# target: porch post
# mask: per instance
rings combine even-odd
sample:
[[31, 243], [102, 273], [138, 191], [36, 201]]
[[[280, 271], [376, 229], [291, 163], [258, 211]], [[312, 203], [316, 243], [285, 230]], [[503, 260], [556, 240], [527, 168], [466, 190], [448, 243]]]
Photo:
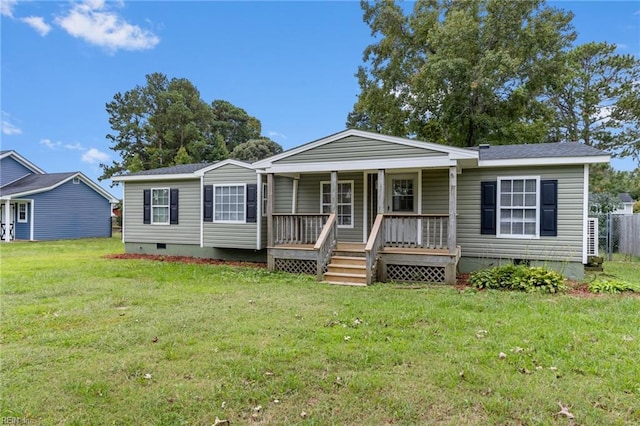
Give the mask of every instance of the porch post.
[[377, 194], [377, 213], [379, 214], [384, 213], [386, 208], [385, 205], [385, 169], [378, 169]]
[[338, 180], [337, 171], [331, 171], [331, 182], [330, 180], [331, 187], [331, 202], [330, 209], [332, 214], [337, 214], [338, 196]]
[[273, 246], [274, 242], [273, 216], [274, 204], [274, 173], [267, 173], [267, 204], [266, 208], [267, 218], [267, 257], [268, 269], [272, 272], [275, 268], [275, 263], [270, 251]]
[[10, 201], [8, 198], [5, 202], [5, 216], [3, 219], [5, 227], [5, 237], [4, 235], [5, 242], [7, 242], [11, 241], [10, 234], [10, 224], [11, 220], [10, 209]]
[[457, 250], [457, 240], [456, 236], [457, 230], [457, 216], [456, 218], [457, 210], [457, 166], [449, 166], [449, 214], [448, 223], [447, 244], [450, 254], [455, 254]]

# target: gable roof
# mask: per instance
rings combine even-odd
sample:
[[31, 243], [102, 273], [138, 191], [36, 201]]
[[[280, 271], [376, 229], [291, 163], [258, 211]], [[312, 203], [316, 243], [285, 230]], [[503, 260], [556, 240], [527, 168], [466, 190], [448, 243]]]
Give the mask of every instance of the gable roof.
[[0, 197], [5, 198], [16, 198], [43, 192], [49, 191], [77, 177], [99, 194], [111, 202], [118, 202], [116, 198], [104, 189], [80, 172], [68, 172], [66, 173], [32, 174], [24, 177], [1, 188], [0, 189]]
[[634, 203], [634, 201], [632, 197], [631, 197], [629, 193], [621, 193], [617, 195], [619, 196], [618, 197], [622, 203]]
[[46, 173], [45, 171], [19, 154], [13, 150], [2, 150], [0, 153], [0, 159], [8, 157], [12, 157], [16, 161], [33, 172], [33, 173], [42, 174]]
[[112, 176], [111, 180], [116, 182], [123, 181], [140, 181], [176, 179], [194, 179], [198, 177], [194, 173], [211, 166], [217, 163], [211, 163], [199, 162], [201, 163], [184, 164], [147, 170], [116, 176]]
[[495, 146], [483, 145], [471, 149], [479, 151], [479, 160], [478, 164], [481, 166], [506, 166], [529, 165], [568, 164], [585, 164], [605, 162], [610, 161], [610, 157], [607, 153], [592, 147], [576, 142], [557, 142], [555, 143], [523, 144], [507, 145], [497, 145]]

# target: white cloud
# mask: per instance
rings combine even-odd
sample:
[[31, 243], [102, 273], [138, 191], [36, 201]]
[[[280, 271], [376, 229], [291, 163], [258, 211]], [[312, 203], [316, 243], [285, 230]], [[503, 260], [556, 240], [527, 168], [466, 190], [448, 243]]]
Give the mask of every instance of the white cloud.
[[30, 26], [42, 36], [45, 36], [51, 31], [52, 27], [46, 23], [42, 17], [36, 16], [28, 16], [30, 17], [20, 18], [20, 21], [24, 22]]
[[40, 142], [40, 144], [45, 146], [48, 148], [53, 150], [56, 149], [62, 145], [62, 143], [60, 142], [53, 142], [49, 139], [41, 139]]
[[90, 164], [103, 163], [109, 160], [110, 158], [108, 154], [100, 151], [96, 148], [92, 148], [85, 152], [82, 156], [82, 161]]
[[617, 49], [623, 50], [627, 50], [629, 46], [627, 44], [621, 43], [617, 43], [616, 46]]
[[2, 133], [5, 135], [17, 135], [22, 133], [21, 129], [11, 122], [11, 118], [9, 114], [3, 111], [1, 112], [2, 117], [1, 121]]
[[81, 144], [77, 143], [75, 144], [65, 144], [64, 147], [65, 148], [69, 150], [77, 150], [84, 151], [85, 149]]
[[13, 17], [13, 9], [17, 3], [19, 1], [17, 0], [0, 0], [0, 14], [4, 16]]
[[[151, 49], [159, 43], [159, 37], [150, 31], [143, 29], [124, 20], [116, 13], [110, 9], [111, 3], [108, 7], [103, 0], [88, 0], [82, 3], [75, 3], [65, 16], [56, 18], [56, 23], [74, 37], [82, 39], [89, 43], [102, 47], [114, 52], [120, 49], [127, 50], [138, 50]], [[121, 6], [121, 2], [115, 4]]]
[[281, 133], [274, 131], [269, 131], [268, 134], [270, 138], [276, 138], [278, 137], [283, 139], [287, 139], [287, 136]]

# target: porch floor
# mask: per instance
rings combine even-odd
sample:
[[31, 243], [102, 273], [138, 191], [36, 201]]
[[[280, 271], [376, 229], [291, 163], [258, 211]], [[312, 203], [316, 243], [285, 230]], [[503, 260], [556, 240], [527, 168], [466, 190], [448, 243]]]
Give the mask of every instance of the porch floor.
[[[396, 254], [432, 255], [435, 256], [449, 256], [451, 255], [447, 249], [434, 249], [409, 247], [405, 248], [399, 247], [383, 247], [380, 251], [381, 253]], [[366, 244], [362, 243], [343, 242], [339, 242], [334, 250], [337, 251], [364, 252]], [[280, 244], [269, 248], [300, 250], [314, 250], [314, 244]]]

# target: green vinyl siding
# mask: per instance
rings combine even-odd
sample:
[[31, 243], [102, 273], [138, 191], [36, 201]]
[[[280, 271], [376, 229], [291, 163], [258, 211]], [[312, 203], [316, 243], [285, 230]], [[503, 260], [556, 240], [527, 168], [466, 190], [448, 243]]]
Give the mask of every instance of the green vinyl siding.
[[351, 159], [356, 160], [395, 159], [436, 156], [446, 156], [447, 154], [426, 149], [366, 138], [354, 136], [350, 136], [345, 138], [325, 144], [274, 162], [274, 164], [301, 163], [315, 163], [320, 162], [343, 161]]
[[[257, 223], [226, 223], [204, 222], [203, 245], [207, 247], [249, 249], [255, 249], [257, 244]], [[231, 164], [228, 164], [207, 172], [204, 176], [204, 185], [236, 185], [257, 184], [257, 176], [255, 170]]]
[[[523, 167], [484, 169], [466, 169], [458, 177], [458, 222], [457, 241], [461, 248], [463, 257], [514, 259], [547, 260], [566, 262], [581, 262], [583, 246], [583, 203], [584, 167], [580, 166]], [[558, 232], [556, 237], [542, 237], [535, 239], [498, 238], [494, 235], [480, 235], [480, 186], [482, 181], [494, 181], [499, 177], [508, 176], [540, 176], [540, 179], [558, 179]]]
[[[340, 227], [338, 230], [338, 240], [346, 242], [363, 242], [363, 173], [357, 172], [353, 173], [338, 173], [338, 181], [353, 181], [353, 208], [354, 214], [353, 218], [354, 224], [353, 228], [346, 228]], [[314, 213], [316, 214], [321, 212], [321, 182], [330, 182], [330, 173], [321, 173], [319, 174], [304, 174], [300, 176], [298, 185], [297, 208], [297, 213]]]
[[422, 210], [423, 214], [441, 214], [448, 215], [449, 211], [449, 189], [448, 170], [442, 169], [430, 170], [426, 169], [422, 171]]
[[[192, 180], [139, 182], [126, 182], [124, 186], [124, 197], [123, 238], [125, 242], [187, 244], [200, 244], [200, 179]], [[153, 188], [174, 188], [179, 190], [178, 203], [179, 223], [170, 225], [143, 224], [143, 190]]]
[[275, 191], [274, 208], [274, 213], [292, 213], [292, 205], [293, 183], [294, 179], [288, 177], [275, 175], [274, 180]]

